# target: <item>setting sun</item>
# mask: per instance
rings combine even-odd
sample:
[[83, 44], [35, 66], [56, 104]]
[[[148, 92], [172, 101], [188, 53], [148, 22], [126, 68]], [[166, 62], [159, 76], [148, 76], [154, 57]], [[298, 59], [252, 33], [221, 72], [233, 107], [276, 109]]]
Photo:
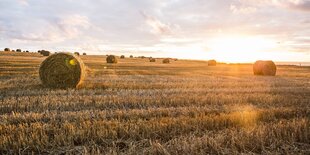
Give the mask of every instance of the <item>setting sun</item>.
[[270, 53], [267, 51], [271, 51], [277, 47], [276, 41], [271, 40], [260, 37], [219, 37], [221, 38], [216, 38], [210, 42], [210, 50], [211, 56], [217, 59], [227, 62], [249, 62], [254, 61], [259, 58], [264, 59], [269, 58]]

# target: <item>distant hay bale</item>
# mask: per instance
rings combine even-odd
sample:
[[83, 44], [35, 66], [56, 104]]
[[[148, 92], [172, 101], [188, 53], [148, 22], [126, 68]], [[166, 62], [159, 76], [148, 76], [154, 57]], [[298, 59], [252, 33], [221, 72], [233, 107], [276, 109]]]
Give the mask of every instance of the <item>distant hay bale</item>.
[[154, 58], [150, 58], [150, 60], [149, 58], [150, 62], [156, 62], [156, 59]]
[[121, 59], [125, 59], [125, 56], [123, 55], [120, 56]]
[[217, 64], [216, 60], [209, 60], [208, 62], [208, 66], [216, 66]]
[[22, 52], [22, 50], [20, 49], [16, 49], [16, 52]]
[[88, 55], [85, 53], [83, 53], [83, 55]]
[[42, 50], [40, 51], [41, 55], [45, 56], [49, 56], [50, 54], [50, 52], [45, 50]]
[[10, 48], [5, 48], [4, 51], [8, 51], [6, 52], [10, 51]]
[[74, 52], [75, 55], [79, 56], [81, 54], [78, 52]]
[[253, 66], [253, 71], [254, 75], [258, 75], [271, 76], [275, 76], [276, 74], [277, 67], [276, 66], [274, 62], [272, 61], [265, 61], [259, 60], [255, 62]]
[[170, 63], [170, 59], [169, 58], [165, 58], [165, 60], [164, 58], [162, 62], [166, 64], [166, 63]]
[[133, 55], [130, 55], [130, 58], [133, 58]]
[[26, 53], [29, 53], [28, 49], [27, 51], [26, 49]]
[[109, 55], [109, 57], [108, 55], [106, 59], [107, 63], [117, 63], [118, 61], [116, 57], [117, 56], [111, 55]]
[[84, 64], [81, 59], [74, 55], [69, 53], [58, 53], [50, 56], [44, 60], [41, 64], [39, 71], [40, 78], [44, 86], [52, 88], [77, 88], [77, 86], [81, 84], [85, 76], [85, 68]]

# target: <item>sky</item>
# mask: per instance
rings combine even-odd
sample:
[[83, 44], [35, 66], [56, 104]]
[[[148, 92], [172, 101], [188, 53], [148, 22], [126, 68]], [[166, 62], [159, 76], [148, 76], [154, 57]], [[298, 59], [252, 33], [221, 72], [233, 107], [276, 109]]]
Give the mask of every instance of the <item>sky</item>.
[[0, 48], [10, 47], [11, 49], [20, 48], [35, 51], [42, 49], [57, 51], [87, 52], [89, 54], [121, 54], [141, 56], [166, 57], [171, 57], [206, 60], [211, 59], [228, 62], [250, 62], [260, 59], [280, 61], [291, 61], [310, 62], [310, 0], [0, 0], [1, 11], [0, 16]]

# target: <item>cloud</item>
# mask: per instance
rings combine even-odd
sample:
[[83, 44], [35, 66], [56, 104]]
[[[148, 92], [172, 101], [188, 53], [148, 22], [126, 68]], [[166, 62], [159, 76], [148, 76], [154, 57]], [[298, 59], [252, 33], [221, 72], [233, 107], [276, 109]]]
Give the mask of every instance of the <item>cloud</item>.
[[240, 6], [242, 7], [238, 7], [235, 5], [231, 5], [230, 8], [231, 11], [236, 14], [247, 14], [256, 12], [257, 9], [254, 7], [244, 7]]
[[88, 17], [79, 15], [72, 15], [64, 17], [63, 17], [57, 22], [56, 22], [59, 29], [62, 34], [66, 36], [66, 38], [73, 38], [77, 36], [81, 33], [82, 30], [80, 29], [88, 29], [91, 25], [88, 19]]
[[170, 26], [166, 24], [165, 24], [156, 18], [145, 13], [145, 12], [142, 11], [140, 12], [143, 17], [144, 17], [146, 24], [150, 26], [151, 28], [150, 32], [156, 34], [162, 34], [160, 35], [170, 34], [172, 31]]
[[18, 0], [20, 4], [24, 6], [28, 6], [29, 4], [27, 0]]
[[310, 1], [308, 0], [273, 0], [273, 3], [278, 6], [284, 7], [290, 9], [297, 10], [306, 11], [310, 11]]

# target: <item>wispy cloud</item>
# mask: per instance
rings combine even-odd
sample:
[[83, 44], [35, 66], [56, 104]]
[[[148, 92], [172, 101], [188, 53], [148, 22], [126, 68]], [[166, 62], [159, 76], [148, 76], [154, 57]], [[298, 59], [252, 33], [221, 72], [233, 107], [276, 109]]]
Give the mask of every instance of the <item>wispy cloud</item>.
[[172, 31], [170, 26], [166, 24], [165, 24], [158, 19], [145, 13], [144, 11], [140, 11], [140, 12], [144, 19], [146, 24], [150, 26], [151, 29], [150, 32], [156, 34], [160, 34], [164, 35], [165, 34], [170, 34]]

